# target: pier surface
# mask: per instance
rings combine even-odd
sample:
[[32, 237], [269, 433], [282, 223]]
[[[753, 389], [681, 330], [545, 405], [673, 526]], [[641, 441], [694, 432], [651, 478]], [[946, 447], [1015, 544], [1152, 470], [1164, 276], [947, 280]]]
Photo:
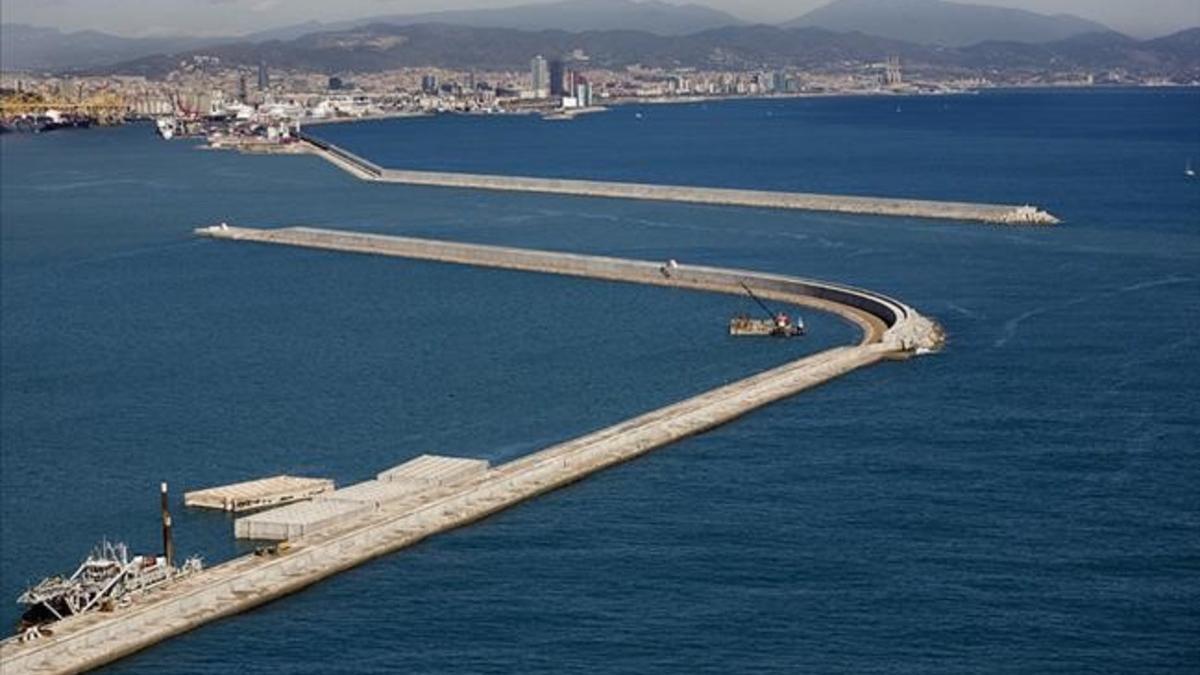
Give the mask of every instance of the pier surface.
[[733, 206], [972, 221], [1001, 224], [1052, 225], [1059, 223], [1059, 219], [1047, 212], [1028, 205], [1007, 205], [772, 191], [583, 180], [386, 169], [325, 141], [306, 135], [301, 140], [302, 146], [355, 176], [369, 181], [427, 186], [557, 194], [593, 197], [663, 201]]
[[859, 343], [822, 351], [492, 468], [458, 472], [450, 483], [429, 480], [430, 487], [339, 522], [336, 526], [290, 540], [290, 548], [275, 555], [246, 555], [198, 573], [109, 612], [94, 612], [71, 617], [53, 625], [53, 635], [25, 643], [12, 638], [0, 644], [0, 673], [67, 673], [97, 667], [219, 618], [242, 612], [435, 534], [459, 527], [663, 446], [720, 425], [756, 409], [884, 359], [903, 358], [941, 345], [941, 328], [904, 303], [872, 291], [808, 279], [747, 271], [476, 245], [306, 228], [270, 230], [217, 226], [196, 231], [200, 235], [221, 239], [383, 255], [737, 294], [745, 282], [765, 297], [836, 313], [863, 328]]

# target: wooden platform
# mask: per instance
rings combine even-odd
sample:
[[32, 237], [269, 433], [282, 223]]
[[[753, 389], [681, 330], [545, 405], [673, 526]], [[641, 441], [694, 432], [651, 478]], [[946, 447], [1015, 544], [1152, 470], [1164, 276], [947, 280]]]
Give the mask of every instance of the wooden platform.
[[241, 512], [285, 504], [296, 501], [308, 499], [335, 489], [334, 482], [330, 479], [298, 477], [287, 475], [280, 475], [185, 493], [184, 502], [186, 506], [222, 510], [232, 512]]

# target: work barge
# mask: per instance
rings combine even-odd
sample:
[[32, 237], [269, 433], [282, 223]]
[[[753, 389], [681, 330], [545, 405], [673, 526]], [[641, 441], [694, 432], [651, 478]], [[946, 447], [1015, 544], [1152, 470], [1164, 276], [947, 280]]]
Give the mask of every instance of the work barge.
[[756, 409], [861, 368], [890, 359], [902, 359], [939, 348], [944, 338], [939, 326], [903, 302], [876, 292], [827, 282], [750, 271], [478, 245], [311, 228], [256, 229], [222, 225], [197, 229], [197, 235], [222, 240], [370, 254], [742, 295], [745, 283], [766, 299], [832, 312], [862, 328], [859, 342], [819, 352], [494, 467], [477, 467], [457, 473], [454, 481], [431, 482], [414, 497], [381, 502], [376, 507], [309, 534], [298, 535], [263, 555], [249, 554], [200, 571], [111, 612], [80, 614], [54, 624], [53, 634], [30, 642], [10, 639], [0, 643], [0, 673], [67, 673], [95, 668], [212, 621], [243, 612], [368, 561], [477, 520], [689, 436], [709, 430]]
[[409, 185], [568, 195], [591, 197], [661, 201], [715, 205], [964, 221], [1011, 225], [1053, 225], [1061, 223], [1060, 219], [1048, 212], [1031, 205], [1012, 205], [739, 189], [553, 178], [389, 169], [382, 167], [331, 143], [303, 133], [291, 151], [305, 151], [319, 156], [354, 176], [366, 181]]

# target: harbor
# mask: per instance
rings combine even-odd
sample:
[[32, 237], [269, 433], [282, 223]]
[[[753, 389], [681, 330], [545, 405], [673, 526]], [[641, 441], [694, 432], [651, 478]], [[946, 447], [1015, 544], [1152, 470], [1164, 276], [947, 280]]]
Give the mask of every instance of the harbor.
[[[55, 623], [53, 634], [30, 640], [9, 639], [0, 645], [0, 667], [5, 673], [72, 672], [97, 667], [214, 620], [248, 610], [374, 558], [411, 545], [437, 533], [460, 527], [681, 439], [714, 428], [754, 410], [850, 372], [889, 359], [902, 359], [939, 348], [944, 338], [938, 325], [901, 301], [876, 292], [814, 280], [751, 271], [428, 240], [299, 227], [270, 230], [221, 225], [199, 229], [197, 235], [220, 240], [388, 256], [742, 295], [747, 284], [762, 298], [834, 313], [861, 328], [859, 342], [822, 351], [493, 467], [469, 458], [422, 456], [391, 469], [381, 468], [369, 488], [345, 487], [358, 501], [354, 515], [342, 515], [310, 532], [286, 532], [281, 545], [204, 569], [106, 612], [83, 613]], [[319, 502], [283, 506], [285, 510]]]
[[947, 220], [1009, 225], [1055, 225], [1061, 222], [1055, 215], [1032, 205], [1009, 205], [791, 192], [551, 178], [405, 170], [384, 168], [330, 143], [307, 134], [300, 134], [299, 138], [303, 148], [355, 176], [368, 181], [409, 185], [535, 193], [746, 207]]

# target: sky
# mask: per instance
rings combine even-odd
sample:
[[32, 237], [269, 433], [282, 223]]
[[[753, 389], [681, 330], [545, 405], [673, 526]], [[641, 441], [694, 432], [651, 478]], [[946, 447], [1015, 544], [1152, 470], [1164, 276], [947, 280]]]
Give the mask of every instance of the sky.
[[[322, 21], [352, 19], [383, 14], [399, 14], [453, 9], [509, 6], [538, 0], [327, 0], [0, 0], [0, 21], [7, 23], [26, 23], [69, 30], [93, 29], [126, 36], [169, 35], [236, 35], [313, 20]], [[1200, 0], [956, 0], [962, 2], [1021, 8], [1048, 14], [1070, 13], [1099, 21], [1136, 37], [1152, 37], [1200, 25]], [[793, 18], [829, 0], [694, 0], [749, 21], [778, 22]]]

